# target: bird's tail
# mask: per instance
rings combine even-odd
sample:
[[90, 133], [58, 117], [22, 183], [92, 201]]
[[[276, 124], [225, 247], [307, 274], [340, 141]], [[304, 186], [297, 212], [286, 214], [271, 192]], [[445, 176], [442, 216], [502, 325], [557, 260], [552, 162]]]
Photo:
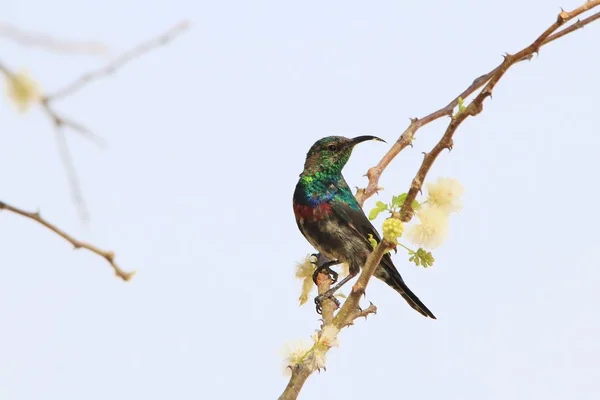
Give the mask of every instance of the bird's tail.
[[380, 265], [376, 270], [374, 276], [385, 282], [389, 286], [396, 290], [406, 301], [410, 306], [424, 316], [436, 319], [436, 318], [433, 314], [415, 294], [408, 288], [400, 274], [393, 264], [389, 254], [386, 254], [382, 260]]

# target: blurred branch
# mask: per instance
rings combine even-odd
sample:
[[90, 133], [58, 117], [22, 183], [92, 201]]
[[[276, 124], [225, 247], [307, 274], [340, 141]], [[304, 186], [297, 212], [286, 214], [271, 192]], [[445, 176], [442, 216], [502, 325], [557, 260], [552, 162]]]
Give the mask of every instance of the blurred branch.
[[41, 97], [40, 103], [44, 111], [58, 129], [69, 128], [101, 147], [106, 147], [107, 143], [105, 139], [100, 136], [95, 134], [82, 124], [61, 115], [53, 108], [45, 97]]
[[104, 44], [96, 42], [74, 42], [61, 39], [53, 38], [45, 34], [24, 31], [13, 25], [4, 22], [0, 22], [0, 37], [4, 37], [17, 43], [24, 46], [37, 47], [52, 52], [62, 54], [70, 54], [105, 55], [108, 50]]
[[[443, 117], [451, 117], [461, 98], [464, 100], [493, 79], [498, 79], [513, 65], [525, 60], [531, 60], [534, 53], [538, 53], [541, 47], [579, 29], [600, 18], [600, 11], [559, 31], [555, 32], [558, 28], [579, 15], [599, 5], [599, 0], [588, 1], [588, 2], [569, 13], [562, 11], [557, 18], [556, 22], [549, 28], [530, 46], [512, 56], [507, 55], [502, 63], [489, 72], [475, 79], [472, 84], [445, 106], [422, 118], [411, 118], [411, 122], [396, 142], [377, 164], [369, 169], [366, 175], [368, 179], [368, 184], [366, 188], [357, 190], [356, 197], [360, 205], [364, 205], [364, 201], [379, 191], [379, 180], [384, 170], [399, 153], [407, 147], [411, 146], [417, 131], [424, 126]], [[405, 202], [405, 208], [403, 220], [409, 221], [413, 212], [407, 210], [421, 188], [427, 171], [424, 174], [419, 182], [419, 173], [411, 186], [412, 193]], [[467, 117], [463, 116], [458, 125]], [[470, 112], [475, 111], [472, 107]], [[480, 103], [484, 102], [482, 98]]]
[[190, 25], [188, 21], [183, 21], [178, 24], [165, 33], [155, 38], [139, 44], [133, 48], [123, 53], [110, 63], [103, 67], [83, 75], [61, 89], [46, 97], [48, 102], [55, 101], [68, 96], [79, 90], [88, 84], [94, 81], [111, 75], [131, 61], [150, 51], [162, 46], [166, 45], [182, 33], [187, 30]]
[[42, 225], [67, 241], [73, 245], [74, 249], [78, 249], [82, 248], [90, 251], [105, 259], [113, 269], [116, 275], [125, 281], [129, 281], [134, 276], [135, 272], [128, 272], [121, 270], [115, 261], [115, 256], [113, 252], [100, 249], [88, 243], [80, 241], [69, 235], [56, 226], [42, 218], [39, 212], [28, 212], [16, 207], [10, 205], [4, 202], [0, 201], [0, 211], [5, 210], [30, 219]]
[[75, 204], [79, 214], [80, 219], [85, 222], [89, 221], [90, 216], [81, 186], [74, 162], [68, 145], [66, 137], [61, 130], [61, 122], [56, 122], [54, 127], [55, 137], [60, 159], [65, 170], [71, 194], [72, 200]]
[[85, 138], [90, 140], [101, 147], [105, 147], [107, 144], [103, 138], [95, 134], [83, 125], [60, 115], [52, 108], [47, 99], [43, 97], [40, 101], [41, 106], [52, 122], [54, 126], [55, 137], [59, 153], [59, 157], [65, 170], [69, 184], [72, 199], [78, 211], [81, 221], [88, 221], [90, 217], [77, 172], [67, 141], [67, 137], [64, 133], [63, 128], [68, 128], [80, 134]]
[[[83, 124], [59, 114], [53, 107], [53, 103], [72, 95], [94, 81], [111, 75], [131, 61], [161, 46], [168, 44], [191, 26], [188, 21], [182, 21], [164, 33], [150, 40], [140, 43], [100, 69], [84, 74], [53, 94], [40, 96], [39, 103], [45, 113], [51, 121], [54, 127], [60, 158], [65, 169], [73, 201], [78, 211], [81, 220], [85, 221], [89, 220], [89, 214], [76, 169], [70, 153], [64, 129], [68, 128], [100, 146], [106, 146], [106, 141], [101, 137], [95, 134]], [[13, 72], [0, 61], [0, 71], [9, 79], [14, 78]]]

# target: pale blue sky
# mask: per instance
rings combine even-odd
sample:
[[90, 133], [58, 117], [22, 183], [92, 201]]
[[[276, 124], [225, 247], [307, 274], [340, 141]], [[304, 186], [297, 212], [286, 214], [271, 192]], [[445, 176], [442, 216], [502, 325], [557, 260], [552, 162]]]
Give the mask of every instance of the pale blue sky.
[[[308, 337], [318, 325], [313, 306], [297, 307], [300, 284], [294, 277], [294, 263], [313, 250], [296, 229], [290, 199], [308, 147], [322, 136], [372, 134], [393, 142], [412, 118], [444, 105], [480, 74], [496, 66], [503, 52], [514, 52], [529, 43], [554, 20], [561, 7], [572, 9], [580, 1], [426, 2], [303, 1], [143, 2], [138, 1], [4, 0], [1, 19], [23, 27], [75, 39], [100, 39], [116, 53], [187, 18], [195, 24], [189, 33], [60, 104], [61, 111], [82, 121], [110, 142], [109, 148], [102, 151], [71, 133], [69, 139], [93, 219], [86, 229], [73, 208], [49, 122], [37, 108], [25, 116], [16, 113], [6, 99], [0, 100], [0, 199], [30, 209], [41, 208], [43, 215], [79, 237], [115, 251], [122, 267], [139, 271], [132, 283], [119, 282], [102, 259], [84, 251], [75, 252], [61, 239], [28, 220], [3, 212], [0, 222], [0, 398], [9, 400], [50, 399], [272, 399], [279, 395], [288, 379], [281, 374], [279, 348], [290, 339]], [[449, 240], [435, 253], [436, 267], [424, 271], [408, 263], [400, 253], [393, 258], [408, 284], [439, 319], [435, 322], [418, 315], [394, 292], [375, 280], [366, 294], [379, 308], [379, 314], [342, 332], [339, 347], [330, 353], [327, 372], [309, 378], [302, 399], [533, 399], [597, 399], [600, 394], [600, 303], [597, 243], [600, 212], [597, 207], [599, 58], [600, 22], [544, 48], [539, 56], [512, 69], [486, 104], [484, 113], [460, 127], [452, 153], [443, 153], [429, 177], [454, 176], [465, 185], [464, 210], [452, 219]], [[94, 58], [57, 56], [1, 40], [0, 59], [15, 69], [25, 65], [49, 92], [103, 61]], [[425, 152], [438, 140], [447, 120], [422, 128], [414, 148], [401, 154], [382, 177], [382, 201], [406, 190]], [[385, 153], [387, 145], [368, 142], [356, 150], [344, 174], [353, 187], [367, 183], [361, 175]]]

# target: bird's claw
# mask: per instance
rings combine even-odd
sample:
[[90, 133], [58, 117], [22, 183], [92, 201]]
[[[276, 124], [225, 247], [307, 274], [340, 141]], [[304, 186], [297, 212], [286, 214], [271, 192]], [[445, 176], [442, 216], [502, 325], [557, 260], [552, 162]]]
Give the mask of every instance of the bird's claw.
[[323, 273], [328, 275], [331, 281], [331, 284], [335, 284], [338, 279], [338, 273], [329, 268], [333, 265], [339, 264], [338, 260], [329, 261], [319, 265], [319, 254], [312, 253], [311, 256], [315, 260], [310, 262], [315, 266], [315, 270], [313, 274], [313, 281], [318, 287], [318, 274]]
[[316, 305], [316, 311], [318, 314], [322, 314], [322, 304], [325, 299], [328, 299], [334, 302], [336, 306], [338, 309], [340, 305], [340, 301], [335, 297], [333, 293], [329, 293], [327, 292], [322, 294], [315, 297], [314, 301]]
[[316, 269], [313, 274], [313, 281], [318, 287], [318, 277], [319, 273], [323, 273], [328, 275], [331, 281], [332, 285], [336, 283], [338, 279], [339, 274], [331, 269], [332, 268], [326, 267], [322, 267]]
[[328, 273], [331, 280], [332, 280], [331, 284], [333, 285], [334, 284], [338, 281], [338, 273], [329, 268], [327, 268], [327, 273]]

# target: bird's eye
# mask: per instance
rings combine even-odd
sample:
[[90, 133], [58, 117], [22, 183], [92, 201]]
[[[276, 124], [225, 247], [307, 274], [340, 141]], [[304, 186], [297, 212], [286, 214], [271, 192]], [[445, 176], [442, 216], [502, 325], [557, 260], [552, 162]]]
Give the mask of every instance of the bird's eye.
[[337, 150], [337, 146], [334, 144], [332, 144], [327, 147], [329, 151], [335, 151]]

